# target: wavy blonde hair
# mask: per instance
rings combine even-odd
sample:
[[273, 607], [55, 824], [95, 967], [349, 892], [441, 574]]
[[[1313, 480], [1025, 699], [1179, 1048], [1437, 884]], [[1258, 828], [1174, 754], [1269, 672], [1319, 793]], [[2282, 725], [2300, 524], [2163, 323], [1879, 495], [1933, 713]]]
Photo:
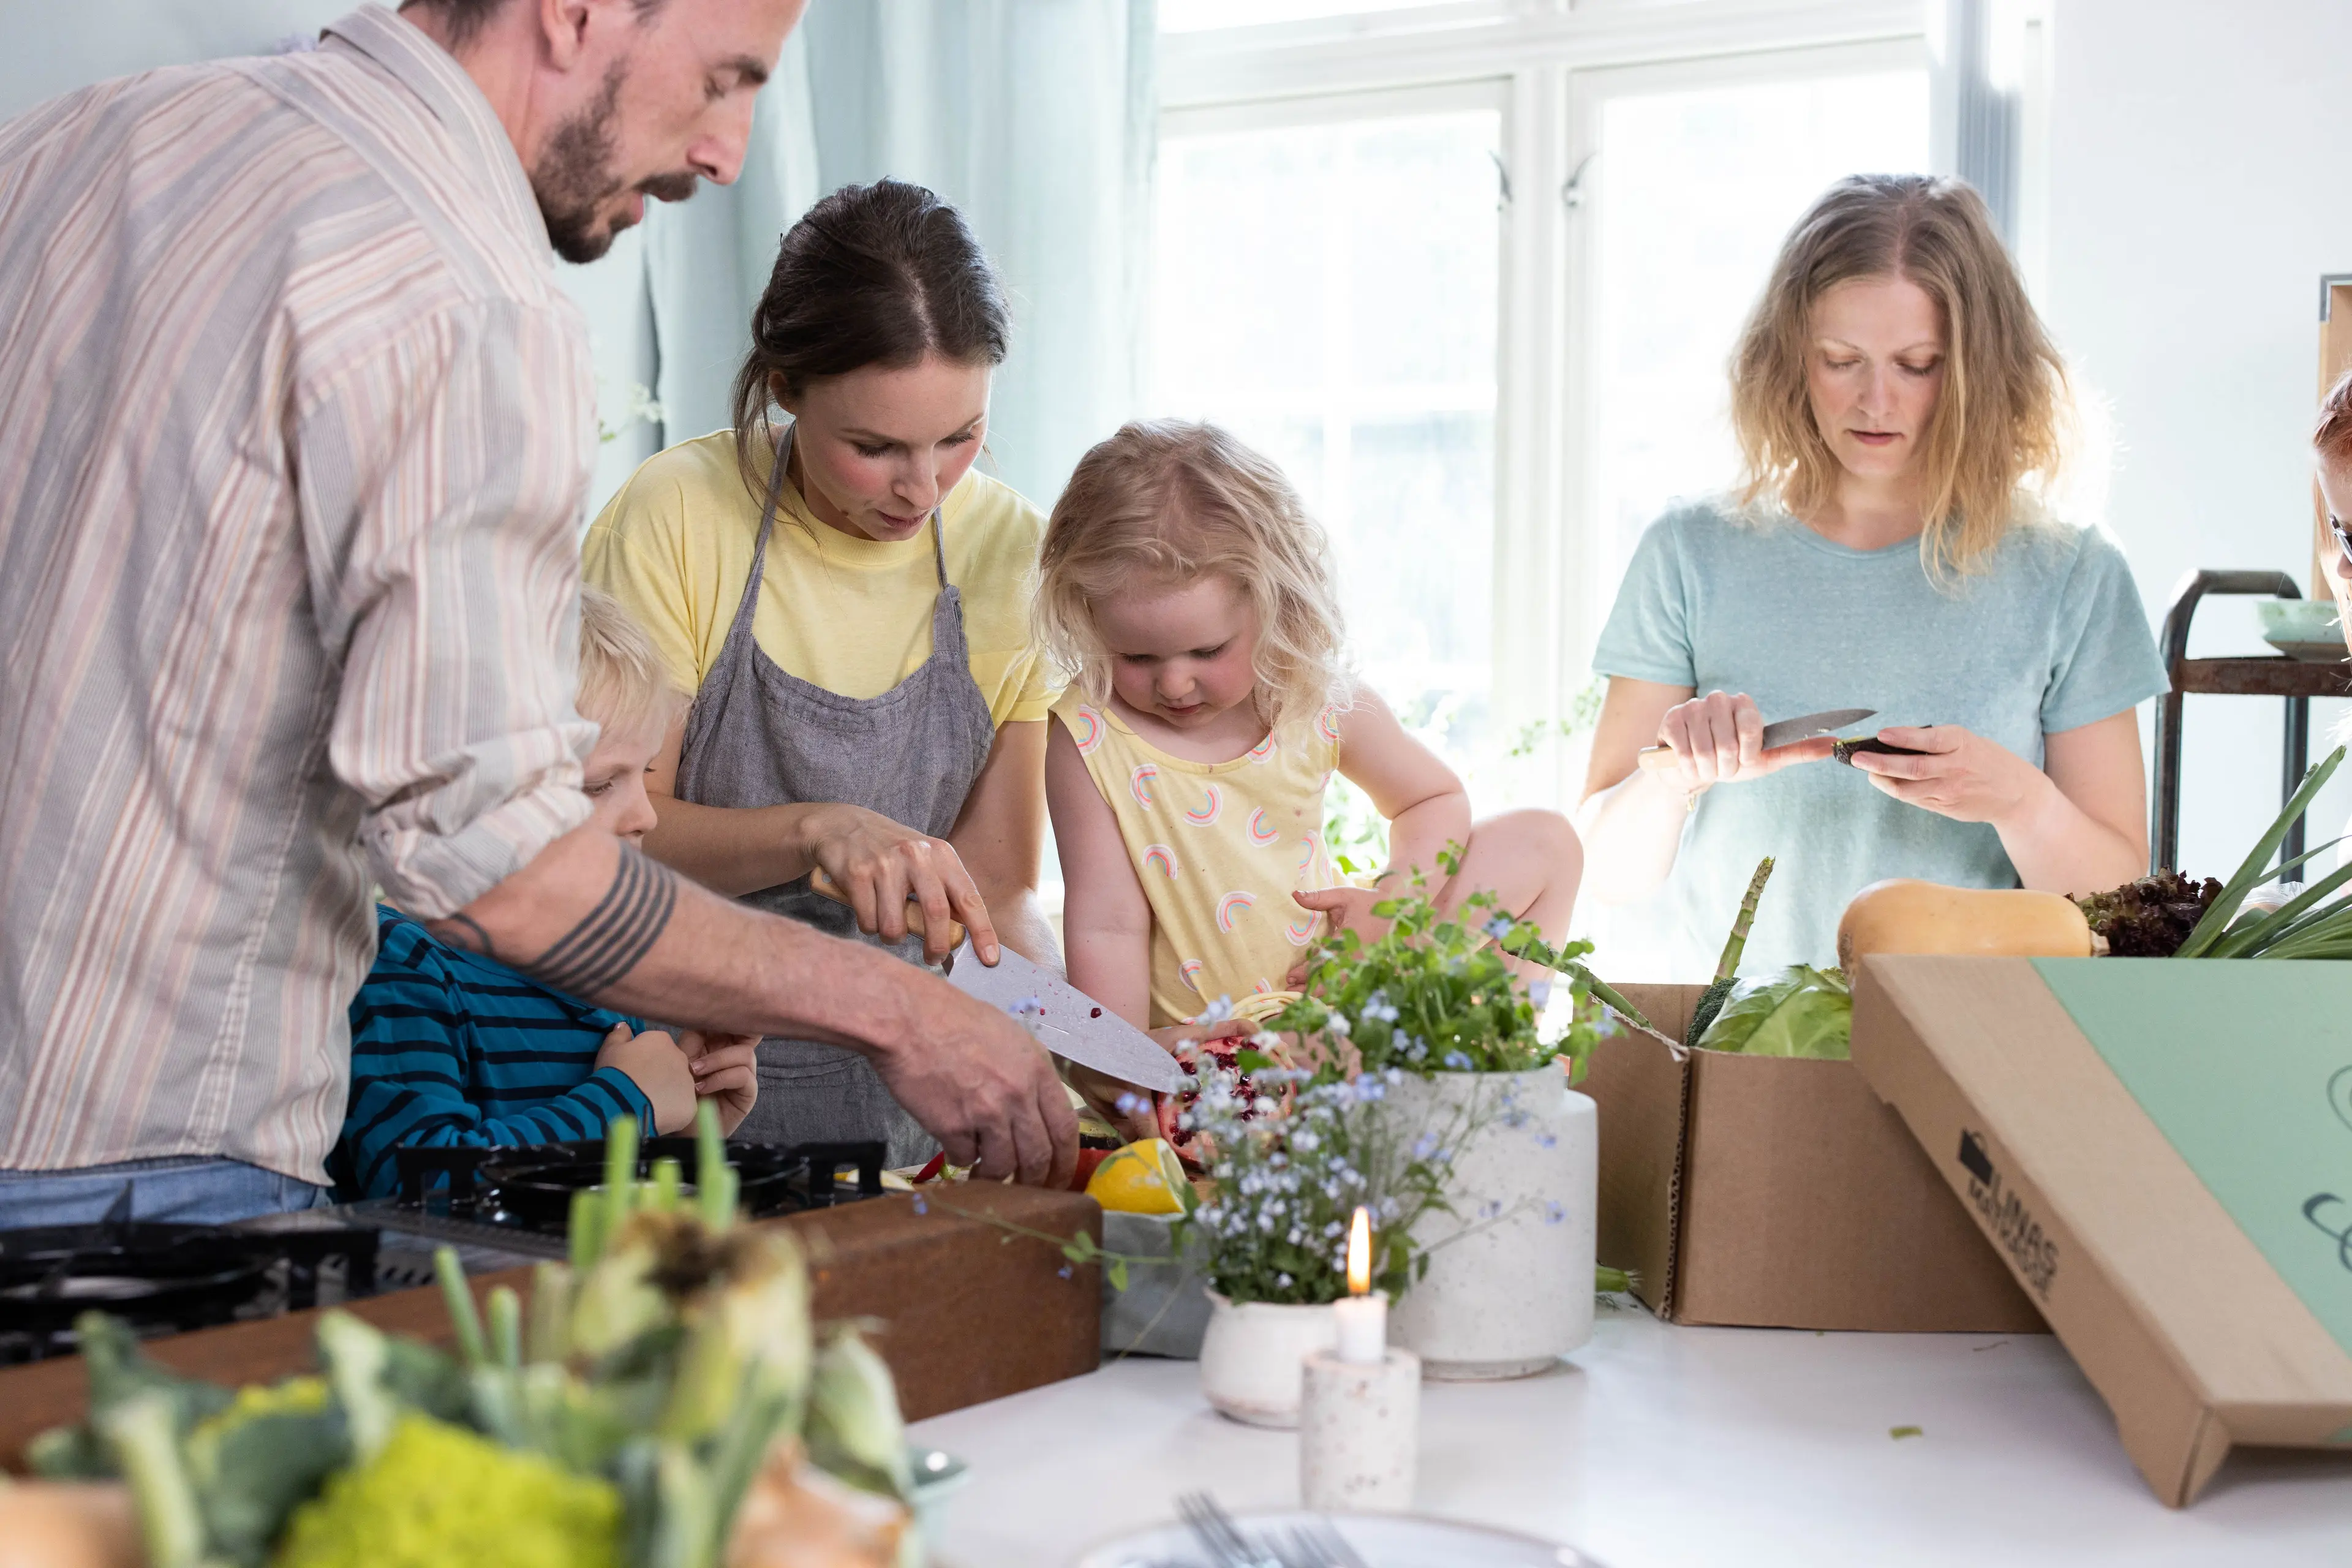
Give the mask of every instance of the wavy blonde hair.
[[1731, 359], [1732, 421], [1745, 463], [1741, 509], [1772, 501], [1801, 519], [1832, 501], [1842, 469], [1813, 420], [1806, 374], [1812, 305], [1829, 289], [1846, 281], [1898, 278], [1916, 284], [1936, 302], [1944, 330], [1946, 375], [1921, 450], [1924, 476], [1922, 555], [1932, 577], [1974, 572], [2020, 518], [2039, 515], [2063, 465], [2074, 419], [2067, 374], [1976, 191], [1956, 179], [1865, 174], [1840, 180], [1801, 218], [1785, 241]]
[[1111, 664], [1093, 612], [1095, 603], [1143, 582], [1177, 588], [1214, 574], [1229, 579], [1247, 595], [1257, 616], [1255, 707], [1271, 731], [1308, 721], [1349, 688], [1343, 664], [1344, 631], [1326, 537], [1278, 467], [1213, 424], [1146, 420], [1127, 425], [1082, 458], [1052, 511], [1042, 549], [1034, 618], [1037, 638], [1055, 665], [1096, 704], [1109, 700]]
[[575, 710], [606, 732], [637, 733], [656, 725], [665, 731], [688, 700], [672, 682], [648, 635], [614, 596], [584, 584], [581, 591], [580, 650]]

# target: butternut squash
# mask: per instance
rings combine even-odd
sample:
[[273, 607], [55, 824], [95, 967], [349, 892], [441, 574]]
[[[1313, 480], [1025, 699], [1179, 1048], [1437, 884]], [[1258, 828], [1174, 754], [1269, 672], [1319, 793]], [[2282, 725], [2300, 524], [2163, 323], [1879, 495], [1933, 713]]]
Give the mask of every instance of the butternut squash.
[[2102, 948], [2075, 902], [2061, 894], [2021, 889], [1970, 889], [1915, 879], [1890, 879], [1872, 884], [1856, 894], [1845, 909], [1837, 935], [1838, 960], [1850, 975], [1860, 959], [1874, 953], [2088, 957]]

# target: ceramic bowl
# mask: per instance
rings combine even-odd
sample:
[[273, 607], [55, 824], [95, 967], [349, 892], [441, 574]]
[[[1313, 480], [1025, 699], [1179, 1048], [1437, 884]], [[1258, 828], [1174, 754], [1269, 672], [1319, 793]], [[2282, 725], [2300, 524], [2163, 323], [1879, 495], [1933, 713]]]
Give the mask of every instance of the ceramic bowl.
[[2263, 638], [2276, 646], [2336, 642], [2340, 645], [2344, 637], [2337, 617], [2337, 606], [2332, 598], [2314, 599], [2273, 599], [2258, 601], [2257, 610]]

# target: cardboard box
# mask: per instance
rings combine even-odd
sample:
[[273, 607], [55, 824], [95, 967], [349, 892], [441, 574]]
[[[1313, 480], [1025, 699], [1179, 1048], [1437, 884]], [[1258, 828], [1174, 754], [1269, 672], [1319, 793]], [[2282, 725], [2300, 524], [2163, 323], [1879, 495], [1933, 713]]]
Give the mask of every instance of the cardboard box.
[[2352, 963], [2100, 959], [2078, 960], [1880, 957], [1864, 960], [1856, 987], [1854, 1064], [1901, 1118], [2114, 1413], [2125, 1448], [2158, 1497], [2173, 1507], [2193, 1500], [2234, 1444], [2320, 1447], [2352, 1445]]
[[[1629, 1030], [1601, 1042], [1581, 1089], [1600, 1105], [1599, 1261], [1637, 1271], [1642, 1300], [1675, 1323], [1905, 1331], [2036, 1332], [2043, 1322], [1893, 1113], [1879, 1102], [1849, 1062], [1759, 1058], [1700, 1051], [1679, 1058], [1664, 1042]], [[1666, 1035], [1680, 1039], [1702, 986], [1626, 985], [1626, 998]]]
[[[1094, 1265], [1068, 1271], [1058, 1249], [1040, 1240], [1016, 1237], [978, 1216], [987, 1215], [1050, 1235], [1101, 1234], [1102, 1213], [1092, 1198], [1024, 1188], [965, 1185], [929, 1194], [923, 1214], [906, 1196], [882, 1197], [764, 1222], [791, 1231], [809, 1255], [814, 1317], [821, 1322], [864, 1317], [877, 1325], [874, 1343], [893, 1372], [904, 1415], [915, 1421], [1095, 1370], [1099, 1363], [1099, 1270]], [[230, 1384], [274, 1380], [315, 1366], [315, 1311], [303, 1311], [154, 1340], [144, 1347], [156, 1361], [184, 1373]], [[43, 1430], [85, 1418], [88, 1381], [78, 1355], [0, 1371], [0, 1469], [21, 1469], [24, 1445]], [[454, 1341], [439, 1290], [429, 1287], [366, 1298], [346, 1309], [382, 1328], [446, 1346]], [[529, 1302], [531, 1270], [520, 1268], [471, 1280], [478, 1299], [498, 1283], [510, 1285]]]

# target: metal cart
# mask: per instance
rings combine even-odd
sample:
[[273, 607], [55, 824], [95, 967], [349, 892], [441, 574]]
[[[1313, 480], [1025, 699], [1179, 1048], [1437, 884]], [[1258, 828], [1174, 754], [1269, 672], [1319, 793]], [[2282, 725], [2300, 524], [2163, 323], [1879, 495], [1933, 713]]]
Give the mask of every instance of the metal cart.
[[[2178, 855], [2184, 700], [2187, 694], [2269, 696], [2285, 700], [2282, 777], [2282, 805], [2293, 797], [2308, 766], [2309, 702], [2313, 697], [2352, 697], [2352, 664], [2300, 661], [2283, 655], [2192, 659], [2187, 657], [2191, 620], [2206, 595], [2242, 595], [2297, 599], [2303, 596], [2294, 580], [2285, 573], [2255, 571], [2197, 571], [2183, 579], [2167, 612], [2162, 633], [2162, 651], [2171, 689], [2158, 702], [2155, 732], [2157, 767], [2150, 836], [2151, 871], [2175, 866]], [[2305, 822], [2299, 818], [2291, 827], [2280, 852], [2289, 861], [2305, 851]]]

